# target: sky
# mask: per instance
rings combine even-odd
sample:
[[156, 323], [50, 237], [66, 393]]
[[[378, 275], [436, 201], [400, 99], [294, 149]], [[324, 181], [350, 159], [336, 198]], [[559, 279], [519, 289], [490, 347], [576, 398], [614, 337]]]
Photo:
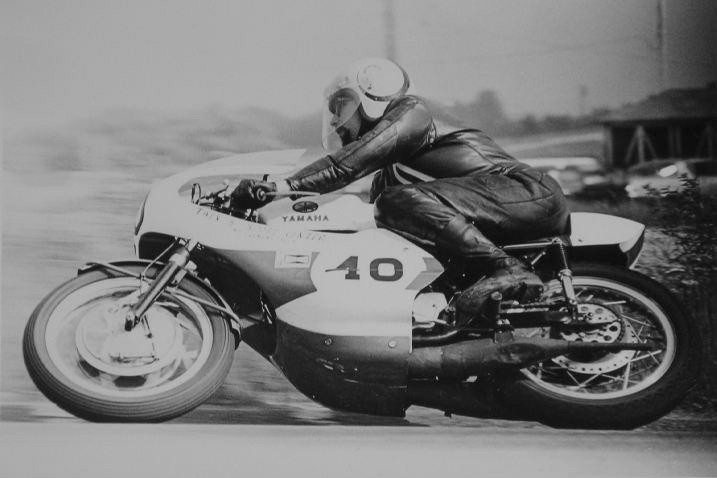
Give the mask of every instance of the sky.
[[[10, 131], [85, 118], [114, 109], [178, 112], [219, 105], [229, 108], [256, 106], [296, 116], [318, 111], [324, 86], [351, 61], [365, 56], [386, 56], [389, 35], [394, 41], [396, 58], [409, 73], [418, 93], [448, 104], [471, 101], [480, 90], [496, 90], [509, 116], [580, 113], [598, 107], [617, 107], [661, 90], [659, 50], [657, 46], [657, 0], [225, 0], [1, 0], [0, 5], [0, 95], [3, 130]], [[662, 0], [665, 7], [665, 47], [667, 63], [667, 87], [695, 87], [717, 80], [717, 0]], [[386, 21], [388, 4], [393, 8], [393, 22]]]

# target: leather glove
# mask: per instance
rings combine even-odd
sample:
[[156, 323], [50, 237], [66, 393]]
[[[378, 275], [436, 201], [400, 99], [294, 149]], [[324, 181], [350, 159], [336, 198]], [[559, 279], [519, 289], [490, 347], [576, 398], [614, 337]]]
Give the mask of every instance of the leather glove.
[[276, 183], [249, 179], [242, 179], [231, 194], [230, 205], [235, 208], [244, 209], [256, 209], [268, 203], [273, 200], [273, 194], [266, 193], [275, 193], [277, 190]]

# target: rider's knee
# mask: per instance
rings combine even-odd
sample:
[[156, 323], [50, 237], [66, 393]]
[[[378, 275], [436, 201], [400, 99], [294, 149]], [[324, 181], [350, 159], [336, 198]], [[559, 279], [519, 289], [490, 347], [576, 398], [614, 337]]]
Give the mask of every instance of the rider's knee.
[[414, 186], [393, 186], [385, 189], [375, 201], [375, 211], [376, 219], [382, 223], [390, 225], [398, 218], [404, 217], [410, 213], [410, 205], [416, 194]]

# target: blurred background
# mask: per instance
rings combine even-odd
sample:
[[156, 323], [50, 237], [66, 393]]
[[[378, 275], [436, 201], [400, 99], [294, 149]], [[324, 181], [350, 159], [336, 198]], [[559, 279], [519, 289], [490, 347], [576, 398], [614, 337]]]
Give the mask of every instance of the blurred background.
[[[324, 85], [348, 63], [364, 56], [387, 56], [401, 63], [409, 73], [418, 93], [445, 105], [454, 115], [488, 132], [518, 158], [593, 157], [569, 162], [544, 161], [537, 164], [558, 178], [569, 195], [608, 181], [621, 192], [632, 178], [624, 174], [629, 167], [654, 159], [715, 158], [717, 102], [717, 3], [711, 0], [478, 0], [368, 0], [360, 2], [319, 0], [289, 1], [141, 1], [113, 2], [70, 0], [58, 2], [5, 0], [0, 8], [0, 47], [4, 169], [16, 172], [36, 170], [85, 170], [139, 168], [148, 176], [164, 175], [163, 167], [197, 162], [220, 153], [294, 147], [319, 148], [319, 113]], [[681, 172], [694, 176], [696, 167], [681, 165]], [[640, 195], [644, 180], [629, 195]]]
[[[715, 254], [717, 167], [717, 2], [710, 0], [370, 0], [160, 1], [4, 0], [0, 5], [0, 118], [2, 122], [2, 298], [0, 418], [62, 414], [54, 408], [47, 409], [23, 370], [20, 346], [21, 329], [35, 304], [56, 284], [71, 277], [82, 262], [130, 257], [133, 217], [151, 182], [197, 163], [229, 153], [301, 147], [320, 155], [320, 111], [323, 87], [348, 63], [364, 56], [387, 56], [399, 62], [408, 72], [418, 93], [444, 105], [452, 114], [487, 132], [511, 153], [556, 177], [576, 210], [605, 211], [643, 221], [650, 226], [642, 270], [678, 291], [702, 324], [712, 377], [717, 375], [715, 327]], [[273, 372], [250, 359], [236, 363], [223, 397], [260, 397], [257, 407], [299, 419], [326, 414], [298, 395]], [[689, 411], [713, 409], [717, 386], [707, 373], [699, 391], [688, 402]]]

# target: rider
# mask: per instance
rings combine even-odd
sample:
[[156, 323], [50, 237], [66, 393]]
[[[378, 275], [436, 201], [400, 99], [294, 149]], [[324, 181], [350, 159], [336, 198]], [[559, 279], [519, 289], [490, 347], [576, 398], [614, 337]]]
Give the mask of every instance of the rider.
[[532, 239], [563, 233], [568, 215], [565, 199], [558, 185], [551, 177], [517, 161], [480, 130], [463, 126], [454, 120], [441, 117], [441, 113], [423, 99], [411, 94], [409, 77], [400, 66], [386, 59], [368, 58], [356, 62], [332, 81], [325, 91], [323, 134], [324, 146], [329, 153], [284, 180], [273, 182], [243, 180], [233, 192], [232, 201], [237, 206], [258, 207], [271, 200], [272, 195], [257, 194], [261, 189], [265, 192], [313, 191], [323, 193], [339, 189], [360, 178], [377, 171], [372, 184], [370, 200], [375, 203], [375, 217], [377, 224], [422, 245], [468, 261], [487, 275], [460, 294], [456, 301], [456, 324], [465, 325], [477, 318], [481, 307], [493, 292], [501, 292], [504, 300], [532, 300], [542, 292], [542, 281], [521, 262], [494, 245], [494, 241]]

